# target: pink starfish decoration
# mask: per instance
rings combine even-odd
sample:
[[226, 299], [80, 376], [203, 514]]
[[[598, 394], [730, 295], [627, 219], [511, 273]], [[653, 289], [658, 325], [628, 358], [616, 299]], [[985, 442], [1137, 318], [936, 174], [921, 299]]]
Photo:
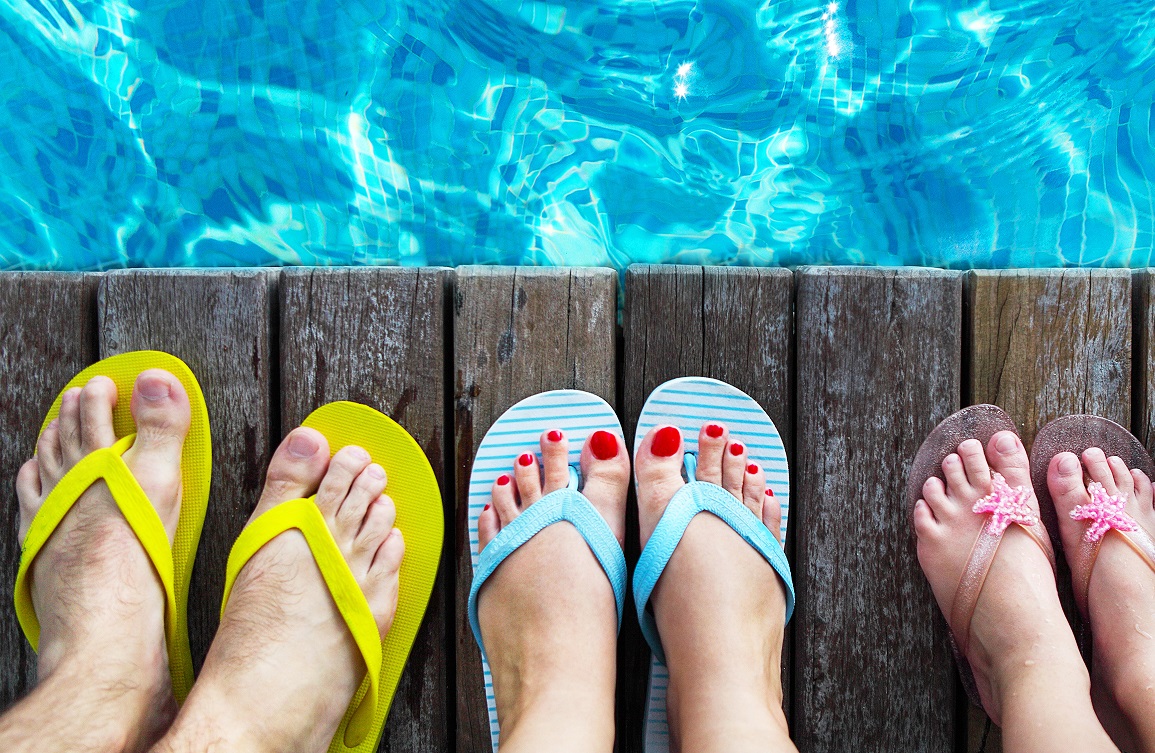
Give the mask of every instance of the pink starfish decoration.
[[992, 474], [992, 491], [974, 504], [972, 511], [979, 514], [991, 513], [990, 532], [995, 535], [1002, 535], [1011, 523], [1018, 523], [1025, 526], [1032, 526], [1037, 522], [1037, 518], [1028, 504], [1033, 492], [1021, 486], [1012, 489], [1006, 482], [1004, 477], [997, 472]]
[[1087, 542], [1095, 542], [1101, 540], [1108, 530], [1112, 528], [1121, 531], [1135, 531], [1138, 527], [1136, 521], [1125, 512], [1126, 497], [1122, 494], [1108, 495], [1100, 482], [1093, 482], [1086, 488], [1092, 500], [1087, 504], [1076, 506], [1070, 513], [1071, 519], [1092, 521], [1085, 531], [1084, 537]]

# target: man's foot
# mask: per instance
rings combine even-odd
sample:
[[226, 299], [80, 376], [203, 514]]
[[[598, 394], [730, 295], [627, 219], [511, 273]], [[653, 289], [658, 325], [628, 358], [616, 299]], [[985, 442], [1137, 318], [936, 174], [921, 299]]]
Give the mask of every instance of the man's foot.
[[[367, 669], [302, 534], [294, 529], [276, 537], [255, 554], [238, 575], [200, 677], [174, 726], [156, 750], [167, 751], [325, 751]], [[387, 481], [383, 469], [361, 448], [348, 446], [330, 458], [325, 436], [310, 428], [297, 428], [281, 443], [270, 463], [266, 485], [252, 519], [284, 502], [316, 494], [316, 503], [368, 601], [382, 636], [388, 631], [397, 607], [399, 570], [405, 549], [401, 534], [394, 526], [396, 510], [384, 492]]]
[[[726, 524], [711, 514], [700, 514], [692, 520], [653, 591], [651, 602], [670, 673], [667, 707], [673, 749], [692, 751], [792, 750], [782, 706], [781, 657], [785, 615], [785, 591], [782, 582], [764, 558]], [[719, 424], [708, 424], [700, 430], [696, 479], [722, 486], [760, 518], [777, 539], [780, 522], [780, 507], [766, 492], [764, 470], [748, 461], [746, 447]], [[671, 425], [652, 429], [643, 440], [635, 457], [641, 540], [643, 548], [673, 496], [684, 484], [682, 474], [684, 450], [680, 431]]]
[[[1097, 558], [1093, 566], [1087, 595], [1090, 626], [1093, 639], [1092, 698], [1103, 722], [1118, 744], [1137, 753], [1155, 751], [1155, 574], [1121, 536], [1109, 532], [1103, 538]], [[1120, 457], [1107, 458], [1100, 448], [1090, 448], [1083, 453], [1082, 461], [1072, 453], [1061, 453], [1053, 458], [1048, 469], [1048, 484], [1056, 509], [1063, 546], [1069, 557], [1077, 556], [1088, 522], [1069, 517], [1076, 506], [1088, 503], [1087, 480], [1101, 483], [1108, 495], [1123, 494], [1127, 499], [1125, 511], [1149, 531], [1155, 531], [1155, 511], [1152, 504], [1152, 483], [1142, 471], [1129, 469]]]
[[[503, 753], [523, 751], [611, 751], [614, 740], [614, 697], [616, 673], [617, 613], [612, 587], [588, 545], [571, 524], [549, 525], [506, 559], [483, 586], [478, 598], [479, 620], [493, 679]], [[492, 501], [479, 516], [479, 544], [483, 550], [506, 525], [545, 495], [568, 485], [568, 441], [560, 431], [547, 431], [541, 438], [541, 462], [530, 451], [518, 457], [507, 475], [499, 476], [492, 489]], [[583, 493], [603, 516], [621, 545], [624, 539], [626, 498], [631, 465], [620, 438], [601, 430], [592, 434], [581, 453]]]
[[[1113, 750], [1091, 708], [1088, 676], [1060, 606], [1051, 566], [1039, 545], [1018, 525], [1011, 525], [1004, 535], [979, 596], [971, 623], [967, 656], [986, 712], [1003, 727], [1007, 750]], [[986, 449], [975, 439], [966, 440], [941, 462], [946, 484], [934, 477], [927, 480], [912, 515], [918, 539], [918, 558], [943, 613], [950, 614], [961, 578], [986, 517], [972, 512], [973, 505], [992, 490], [992, 471], [1001, 473], [1010, 487], [1031, 488], [1028, 457], [1019, 438], [1009, 430], [994, 434]], [[1036, 517], [1039, 513], [1037, 499], [1032, 494], [1029, 504]]]
[[[135, 750], [148, 746], [161, 734], [175, 713], [164, 633], [165, 591], [144, 549], [117, 506], [103, 481], [91, 486], [72, 507], [37, 556], [30, 571], [33, 604], [41, 627], [38, 670], [41, 691], [50, 694], [59, 682], [67, 688], [67, 694], [38, 729], [23, 731], [36, 737], [40, 749]], [[147, 370], [137, 378], [130, 406], [137, 426], [137, 438], [123, 458], [159, 514], [172, 542], [179, 516], [182, 445], [190, 423], [189, 399], [179, 380], [162, 370]], [[64, 393], [58, 418], [49, 424], [38, 440], [36, 457], [22, 467], [17, 478], [22, 543], [35, 516], [54, 487], [84, 456], [116, 443], [112, 414], [118, 398], [115, 384], [106, 377], [94, 377], [87, 385]], [[82, 720], [84, 737], [55, 741], [52, 725]]]

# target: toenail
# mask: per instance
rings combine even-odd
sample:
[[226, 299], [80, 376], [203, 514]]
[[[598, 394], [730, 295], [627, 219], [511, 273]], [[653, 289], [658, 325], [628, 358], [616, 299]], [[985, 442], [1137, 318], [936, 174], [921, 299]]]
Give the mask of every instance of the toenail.
[[664, 457], [669, 457], [675, 454], [680, 446], [681, 438], [681, 434], [678, 428], [671, 426], [660, 428], [655, 436], [651, 448], [652, 453], [657, 456]]
[[1008, 433], [1003, 435], [996, 443], [996, 448], [998, 452], [1004, 455], [1009, 455], [1017, 450], [1017, 442], [1014, 436]]
[[717, 438], [722, 436], [724, 430], [722, 426], [715, 424], [711, 424], [706, 426], [706, 433], [709, 437], [713, 438]]
[[562, 440], [563, 436], [562, 432], [557, 430], [550, 430], [547, 435], [547, 439], [552, 442], [558, 442]]
[[350, 454], [352, 458], [358, 461], [366, 461], [370, 459], [369, 453], [361, 447], [353, 446], [350, 449]]
[[752, 463], [747, 466], [746, 471], [751, 474], [755, 474], [761, 469], [755, 464]]
[[1068, 455], [1060, 460], [1059, 465], [1059, 471], [1064, 475], [1071, 475], [1079, 470], [1079, 461], [1072, 455]]
[[489, 510], [491, 506], [491, 505], [487, 503], [484, 507], [483, 510], [483, 512], [485, 512]]
[[315, 439], [309, 434], [301, 432], [302, 433], [294, 433], [290, 438], [288, 447], [290, 455], [300, 458], [306, 458], [311, 457], [319, 450], [319, 445]]
[[768, 487], [765, 491], [765, 495], [769, 497], [774, 497], [774, 493], [772, 489]]
[[602, 430], [593, 433], [590, 438], [590, 445], [593, 455], [600, 460], [607, 460], [615, 457], [618, 453], [618, 444], [617, 439], [612, 433]]
[[376, 464], [371, 464], [367, 470], [370, 477], [375, 479], [380, 480], [385, 478], [385, 473], [383, 468]]
[[139, 390], [143, 398], [152, 401], [158, 401], [169, 397], [171, 393], [170, 386], [166, 380], [158, 378], [142, 379], [139, 385]]
[[741, 455], [744, 451], [744, 447], [741, 443], [735, 442], [730, 445], [730, 452], [733, 456], [737, 456]]
[[508, 475], [503, 474], [497, 478], [496, 483], [500, 486], [504, 486], [509, 484], [511, 479]]
[[534, 456], [529, 453], [525, 453], [520, 455], [518, 459], [518, 464], [524, 467], [527, 467], [533, 464], [534, 460]]

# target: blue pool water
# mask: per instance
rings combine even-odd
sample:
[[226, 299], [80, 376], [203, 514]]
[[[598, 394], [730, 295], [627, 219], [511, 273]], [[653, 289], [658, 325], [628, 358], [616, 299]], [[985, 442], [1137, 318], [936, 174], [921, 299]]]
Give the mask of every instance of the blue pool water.
[[124, 0], [0, 0], [0, 268], [82, 269], [174, 265], [526, 263], [623, 266], [636, 261], [736, 264], [861, 263], [955, 266], [1148, 266], [1155, 232], [1155, 45], [1152, 0], [836, 0], [827, 3], [796, 0]]

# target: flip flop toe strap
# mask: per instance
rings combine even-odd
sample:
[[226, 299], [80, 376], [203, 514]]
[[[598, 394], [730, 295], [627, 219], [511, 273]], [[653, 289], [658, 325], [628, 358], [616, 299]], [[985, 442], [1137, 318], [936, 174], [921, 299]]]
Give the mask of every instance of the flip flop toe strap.
[[1126, 497], [1120, 494], [1108, 495], [1101, 483], [1093, 482], [1087, 488], [1090, 500], [1087, 504], [1077, 506], [1070, 513], [1071, 519], [1087, 521], [1087, 527], [1074, 556], [1070, 558], [1069, 563], [1075, 578], [1074, 593], [1078, 607], [1083, 615], [1087, 615], [1089, 585], [1093, 569], [1103, 540], [1108, 532], [1114, 531], [1130, 546], [1151, 569], [1155, 572], [1155, 538], [1134, 518], [1125, 511]]
[[473, 633], [484, 658], [485, 651], [481, 635], [477, 603], [481, 587], [507, 557], [545, 528], [556, 523], [567, 521], [573, 524], [589, 546], [610, 581], [615, 597], [619, 630], [623, 613], [627, 572], [625, 558], [617, 539], [602, 516], [584, 495], [572, 488], [565, 488], [546, 495], [523, 511], [509, 524], [503, 527], [498, 534], [480, 553], [468, 600], [468, 616]]
[[722, 487], [711, 483], [694, 481], [686, 484], [672, 497], [641, 555], [635, 570], [633, 583], [637, 615], [644, 635], [655, 657], [664, 664], [665, 658], [654, 616], [647, 608], [652, 592], [692, 519], [700, 512], [707, 512], [716, 516], [728, 525], [765, 558], [783, 582], [786, 592], [786, 622], [791, 619], [795, 602], [795, 594], [789, 565], [782, 547], [762, 522], [742, 503]]
[[168, 535], [156, 510], [121, 456], [133, 445], [136, 435], [130, 434], [117, 441], [113, 446], [92, 452], [75, 465], [50, 492], [31, 524], [24, 542], [15, 587], [15, 605], [21, 628], [35, 651], [39, 649], [40, 625], [32, 603], [30, 572], [35, 559], [67, 514], [84, 493], [96, 482], [104, 481], [112, 497], [142, 545], [165, 590], [166, 606], [166, 638], [170, 647], [175, 645], [177, 626], [173, 558]]
[[344, 744], [350, 748], [358, 747], [372, 727], [380, 693], [380, 676], [383, 657], [380, 632], [363, 591], [353, 575], [322, 514], [312, 498], [302, 498], [279, 504], [263, 514], [245, 528], [232, 548], [227, 566], [226, 581], [221, 611], [222, 618], [237, 576], [248, 561], [266, 544], [280, 534], [290, 530], [298, 530], [303, 534], [333, 599], [348, 627], [366, 664], [365, 693], [353, 696], [361, 698], [346, 727]]

